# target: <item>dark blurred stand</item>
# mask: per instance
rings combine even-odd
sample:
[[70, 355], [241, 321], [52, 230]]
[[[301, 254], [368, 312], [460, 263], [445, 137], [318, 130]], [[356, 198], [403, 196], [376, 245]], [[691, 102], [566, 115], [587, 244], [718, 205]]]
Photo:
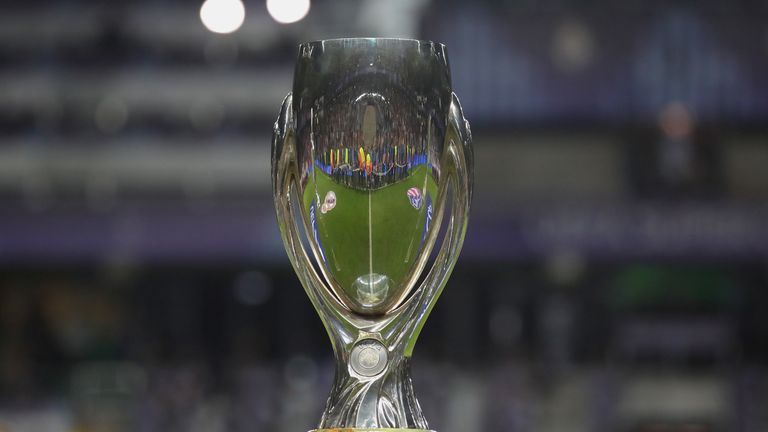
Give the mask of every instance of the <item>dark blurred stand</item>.
[[233, 35], [213, 35], [200, 24], [198, 4], [175, 1], [135, 1], [107, 5], [87, 0], [0, 4], [0, 431], [301, 431], [315, 426], [331, 382], [332, 364], [324, 332], [286, 259], [274, 220], [269, 180], [269, 139], [277, 108], [290, 87], [297, 42], [330, 37], [380, 35], [422, 37], [447, 43], [455, 87], [474, 132], [477, 176], [472, 221], [457, 269], [423, 333], [413, 364], [417, 393], [432, 427], [440, 431], [708, 432], [768, 430], [768, 330], [765, 263], [768, 256], [768, 122], [768, 64], [764, 31], [767, 6], [758, 2], [594, 2], [568, 5], [562, 2], [314, 1], [308, 18], [291, 26], [275, 23], [259, 3], [246, 2], [247, 22]]

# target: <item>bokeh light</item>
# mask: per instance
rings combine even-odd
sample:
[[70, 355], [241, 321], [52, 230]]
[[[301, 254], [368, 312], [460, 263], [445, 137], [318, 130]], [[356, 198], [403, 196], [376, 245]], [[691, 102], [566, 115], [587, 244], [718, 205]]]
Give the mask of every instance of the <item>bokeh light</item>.
[[584, 70], [595, 61], [596, 53], [596, 48], [592, 31], [582, 22], [575, 20], [569, 19], [558, 26], [555, 32], [550, 52], [554, 65], [560, 70], [564, 72], [572, 73]]
[[240, 0], [206, 0], [203, 4], [200, 10], [200, 16], [201, 20], [207, 29], [215, 33], [227, 34], [238, 30], [243, 24], [245, 17], [245, 8], [243, 4]]
[[269, 13], [275, 21], [284, 24], [288, 24], [297, 22], [303, 19], [308, 13], [310, 9], [310, 0], [267, 0], [266, 5]]

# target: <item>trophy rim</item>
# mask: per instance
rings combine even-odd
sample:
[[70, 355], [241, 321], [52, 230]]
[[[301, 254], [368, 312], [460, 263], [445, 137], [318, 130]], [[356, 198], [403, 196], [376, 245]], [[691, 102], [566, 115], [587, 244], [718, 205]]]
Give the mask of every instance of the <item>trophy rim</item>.
[[425, 39], [404, 38], [394, 37], [342, 37], [338, 38], [320, 39], [303, 42], [298, 45], [300, 47], [330, 43], [336, 44], [347, 43], [354, 43], [378, 41], [406, 44], [418, 43], [419, 44], [432, 44], [443, 49], [446, 47], [443, 43]]

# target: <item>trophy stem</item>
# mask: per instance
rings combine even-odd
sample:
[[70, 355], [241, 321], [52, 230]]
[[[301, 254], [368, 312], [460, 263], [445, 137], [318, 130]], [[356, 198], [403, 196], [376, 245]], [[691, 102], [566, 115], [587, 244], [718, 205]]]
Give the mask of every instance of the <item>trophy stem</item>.
[[399, 431], [406, 432], [435, 432], [428, 429], [398, 428], [329, 428], [327, 429], [316, 429], [309, 432], [395, 432]]
[[320, 422], [320, 430], [338, 430], [340, 426], [348, 426], [353, 430], [377, 430], [410, 429], [428, 430], [428, 426], [414, 392], [410, 372], [410, 358], [398, 353], [389, 354], [390, 361], [384, 360], [384, 369], [372, 377], [362, 376], [356, 363], [368, 363], [371, 358], [355, 359], [355, 348], [350, 357], [337, 358], [337, 364], [334, 382], [325, 411]]

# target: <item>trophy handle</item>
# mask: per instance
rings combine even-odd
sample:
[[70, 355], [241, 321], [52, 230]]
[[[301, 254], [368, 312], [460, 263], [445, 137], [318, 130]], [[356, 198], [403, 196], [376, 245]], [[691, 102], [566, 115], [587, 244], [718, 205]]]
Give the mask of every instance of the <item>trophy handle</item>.
[[[446, 180], [451, 182], [453, 194], [450, 218], [443, 244], [432, 267], [423, 282], [409, 299], [392, 314], [396, 316], [382, 333], [401, 339], [405, 344], [404, 355], [410, 358], [416, 341], [425, 322], [441, 293], [455, 265], [463, 243], [468, 221], [473, 187], [473, 152], [471, 144], [472, 139], [469, 124], [464, 117], [460, 102], [453, 92], [448, 118], [448, 126], [446, 136], [446, 156], [448, 160], [443, 171]], [[437, 220], [442, 220], [442, 207], [437, 216]], [[437, 236], [439, 230], [435, 229], [432, 235]]]
[[[271, 160], [272, 169], [273, 193], [280, 232], [290, 261], [314, 307], [317, 311], [330, 337], [335, 351], [353, 341], [357, 334], [357, 329], [351, 324], [354, 320], [349, 311], [335, 298], [317, 272], [311, 260], [303, 246], [297, 226], [298, 220], [304, 223], [304, 218], [295, 214], [291, 201], [295, 188], [294, 184], [299, 178], [295, 152], [294, 123], [292, 104], [292, 95], [290, 92], [283, 101], [280, 113], [273, 129], [272, 151]], [[305, 224], [305, 233], [309, 231]]]

